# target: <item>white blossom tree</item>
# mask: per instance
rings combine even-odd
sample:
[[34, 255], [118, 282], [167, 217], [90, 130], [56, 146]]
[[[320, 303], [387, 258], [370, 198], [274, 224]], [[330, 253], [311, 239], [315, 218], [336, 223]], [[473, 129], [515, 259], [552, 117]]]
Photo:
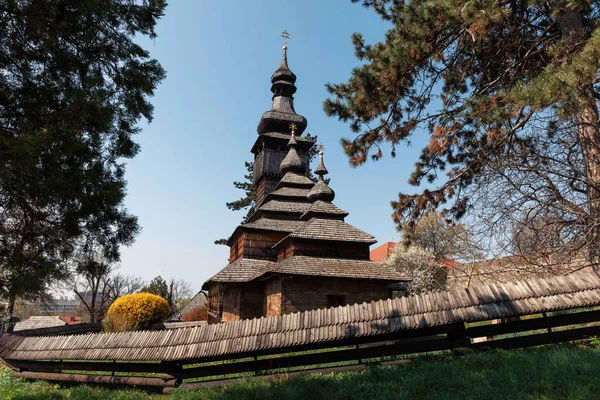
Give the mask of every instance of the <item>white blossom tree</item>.
[[434, 254], [430, 251], [424, 249], [415, 245], [407, 247], [401, 245], [394, 247], [394, 252], [381, 263], [391, 267], [412, 280], [406, 284], [405, 295], [417, 295], [433, 291], [446, 290], [446, 268], [436, 262]]

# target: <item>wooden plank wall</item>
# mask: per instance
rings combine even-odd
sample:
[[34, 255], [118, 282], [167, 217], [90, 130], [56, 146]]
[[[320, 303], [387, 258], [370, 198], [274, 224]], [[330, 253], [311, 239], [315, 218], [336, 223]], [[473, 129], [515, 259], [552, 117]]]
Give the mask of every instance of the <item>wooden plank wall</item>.
[[277, 251], [271, 247], [284, 238], [288, 234], [279, 232], [257, 232], [253, 231], [244, 233], [243, 255], [246, 257], [250, 257], [256, 259], [261, 259], [271, 261], [275, 261], [277, 257]]
[[390, 298], [389, 282], [385, 281], [369, 280], [362, 280], [332, 277], [330, 278], [324, 277], [298, 276], [286, 276], [286, 280], [294, 281], [290, 284], [285, 286], [284, 296], [283, 313], [290, 313], [310, 310], [327, 308], [329, 306], [328, 301], [328, 295], [344, 296], [346, 304], [354, 304], [363, 301], [374, 301]]
[[[369, 260], [369, 245], [362, 243], [350, 243], [342, 242], [336, 243], [312, 241], [304, 241], [300, 239], [294, 240], [293, 248], [289, 251], [286, 250], [285, 257], [281, 258], [281, 259], [289, 257], [293, 255], [304, 256], [359, 259]], [[281, 252], [279, 256], [284, 256]]]

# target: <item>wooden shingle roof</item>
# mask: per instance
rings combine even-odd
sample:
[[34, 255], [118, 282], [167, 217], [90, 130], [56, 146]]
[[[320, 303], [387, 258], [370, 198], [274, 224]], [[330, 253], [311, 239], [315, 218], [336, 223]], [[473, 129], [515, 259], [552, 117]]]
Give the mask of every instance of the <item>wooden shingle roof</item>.
[[312, 218], [296, 231], [287, 236], [289, 238], [295, 238], [315, 240], [346, 242], [358, 242], [372, 244], [377, 242], [373, 236], [341, 220], [322, 218]]
[[247, 282], [253, 279], [257, 274], [261, 274], [273, 262], [246, 258], [239, 258], [226, 266], [220, 271], [209, 279], [207, 282], [211, 281], [220, 282]]
[[309, 188], [287, 187], [282, 187], [270, 193], [267, 196], [268, 199], [275, 198], [298, 198], [307, 199], [308, 194], [311, 190]]
[[270, 272], [286, 274], [332, 277], [347, 278], [371, 279], [401, 281], [405, 281], [409, 279], [392, 268], [385, 265], [366, 260], [344, 259], [325, 258], [302, 256], [293, 256], [285, 259], [281, 262], [271, 264], [265, 271], [265, 273]]
[[27, 319], [19, 322], [14, 326], [14, 331], [29, 330], [54, 327], [67, 325], [67, 322], [61, 319], [57, 316], [32, 316]]
[[292, 220], [271, 219], [267, 218], [261, 218], [249, 223], [243, 224], [240, 226], [243, 228], [259, 230], [275, 231], [282, 232], [292, 232], [296, 230], [300, 227], [305, 223], [304, 221]]
[[258, 209], [261, 211], [273, 212], [292, 213], [297, 213], [301, 214], [307, 211], [312, 203], [305, 202], [291, 201], [274, 200], [270, 200], [264, 204]]
[[327, 202], [320, 200], [316, 200], [310, 207], [301, 217], [301, 220], [307, 220], [315, 216], [326, 216], [339, 218], [343, 218], [350, 214], [346, 211], [341, 209], [329, 202]]
[[292, 172], [287, 172], [282, 178], [276, 187], [277, 189], [283, 186], [294, 185], [311, 188], [315, 184], [309, 178], [304, 175]]
[[42, 360], [46, 359], [79, 360], [181, 360], [245, 354], [271, 349], [309, 345], [370, 336], [375, 337], [391, 333], [463, 322], [472, 322], [523, 315], [600, 305], [600, 276], [590, 269], [576, 274], [565, 276], [475, 287], [447, 292], [441, 292], [303, 312], [279, 316], [161, 331], [151, 331], [55, 337], [27, 337], [5, 334], [0, 337], [0, 357], [9, 360]]

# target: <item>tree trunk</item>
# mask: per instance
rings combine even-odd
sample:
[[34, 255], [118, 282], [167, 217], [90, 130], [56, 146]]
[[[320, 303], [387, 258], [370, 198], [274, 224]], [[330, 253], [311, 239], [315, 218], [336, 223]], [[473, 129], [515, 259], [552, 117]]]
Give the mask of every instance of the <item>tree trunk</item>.
[[[588, 216], [586, 223], [586, 231], [589, 261], [596, 268], [600, 267], [600, 139], [598, 107], [594, 97], [592, 85], [585, 85], [580, 88], [580, 93], [577, 112], [575, 116], [578, 124], [578, 135], [583, 155], [587, 187]], [[568, 9], [562, 1], [557, 4], [564, 11], [558, 14], [558, 22], [562, 32], [568, 43], [576, 43], [589, 36], [587, 31], [583, 24], [582, 15], [577, 11]]]
[[9, 324], [12, 320], [14, 312], [14, 308], [16, 300], [16, 296], [12, 293], [9, 293], [8, 300], [8, 314]]

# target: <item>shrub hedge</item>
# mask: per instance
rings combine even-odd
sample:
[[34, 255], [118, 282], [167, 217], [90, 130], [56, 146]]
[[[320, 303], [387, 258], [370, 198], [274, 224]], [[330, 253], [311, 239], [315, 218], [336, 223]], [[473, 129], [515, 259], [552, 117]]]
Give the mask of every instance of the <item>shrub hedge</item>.
[[152, 324], [165, 321], [168, 317], [170, 312], [168, 302], [160, 296], [148, 293], [137, 293], [119, 297], [109, 308], [104, 325], [105, 331], [112, 332], [116, 332], [149, 329]]

